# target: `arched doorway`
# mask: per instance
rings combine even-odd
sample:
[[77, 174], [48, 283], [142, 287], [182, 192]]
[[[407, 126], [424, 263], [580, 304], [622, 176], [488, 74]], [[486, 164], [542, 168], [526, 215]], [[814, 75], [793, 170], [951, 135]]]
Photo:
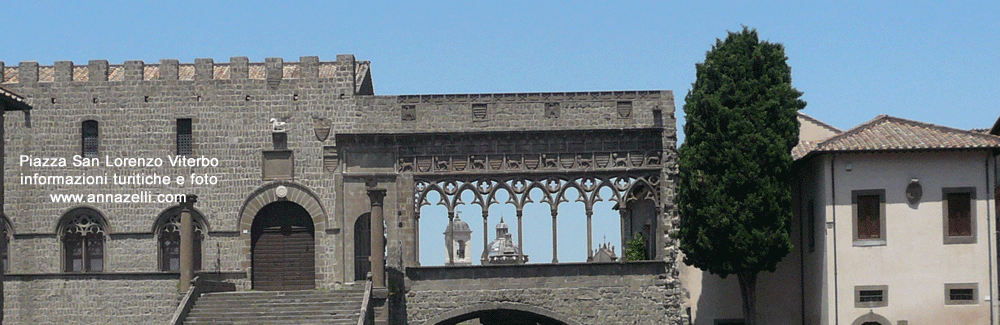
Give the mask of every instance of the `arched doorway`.
[[254, 217], [251, 232], [252, 283], [254, 289], [267, 291], [286, 290], [306, 290], [315, 288], [315, 233], [313, 221], [308, 211], [298, 204], [290, 201], [277, 201], [269, 204], [260, 209]]
[[371, 262], [369, 258], [371, 254], [370, 240], [371, 236], [370, 219], [370, 213], [365, 213], [358, 217], [354, 225], [354, 250], [355, 280], [362, 281], [366, 280], [366, 275], [371, 269]]

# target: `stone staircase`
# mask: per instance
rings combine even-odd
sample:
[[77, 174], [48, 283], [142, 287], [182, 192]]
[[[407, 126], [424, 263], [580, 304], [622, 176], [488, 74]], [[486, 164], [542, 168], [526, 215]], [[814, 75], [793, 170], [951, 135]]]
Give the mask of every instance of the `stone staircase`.
[[338, 290], [330, 291], [307, 290], [303, 291], [283, 291], [265, 292], [255, 291], [207, 293], [199, 297], [183, 324], [317, 324], [357, 324], [364, 294], [364, 290]]

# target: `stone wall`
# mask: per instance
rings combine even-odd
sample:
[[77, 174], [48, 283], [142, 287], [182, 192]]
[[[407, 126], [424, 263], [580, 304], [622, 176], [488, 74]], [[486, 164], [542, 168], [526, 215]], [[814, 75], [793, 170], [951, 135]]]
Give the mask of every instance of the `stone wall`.
[[653, 261], [629, 263], [577, 263], [495, 266], [407, 268], [405, 302], [406, 313], [409, 324], [429, 324], [481, 310], [481, 306], [494, 306], [501, 304], [533, 306], [553, 313], [561, 321], [571, 324], [681, 324], [679, 281], [665, 273], [673, 268], [670, 264]]
[[[119, 65], [96, 59], [82, 66], [63, 61], [45, 67], [30, 61], [7, 67], [0, 61], [0, 84], [25, 97], [34, 108], [30, 113], [13, 112], [5, 116], [5, 213], [12, 223], [13, 239], [10, 244], [11, 273], [22, 275], [61, 273], [62, 249], [56, 229], [60, 218], [73, 208], [88, 207], [100, 212], [107, 221], [104, 272], [110, 274], [158, 271], [157, 235], [152, 232], [157, 217], [178, 203], [57, 203], [50, 200], [49, 194], [132, 194], [147, 190], [154, 194], [198, 194], [197, 209], [209, 230], [202, 245], [203, 270], [248, 276], [242, 279], [231, 279], [241, 290], [250, 288], [248, 224], [240, 221], [242, 210], [255, 193], [278, 182], [263, 178], [263, 151], [274, 149], [270, 118], [287, 122], [287, 148], [293, 152], [293, 179], [283, 181], [314, 195], [326, 218], [315, 217], [317, 288], [333, 288], [354, 280], [353, 222], [371, 207], [361, 185], [373, 179], [389, 191], [385, 201], [389, 264], [400, 268], [418, 264], [418, 226], [414, 213], [414, 175], [393, 168], [346, 170], [346, 140], [357, 134], [470, 133], [492, 132], [516, 135], [525, 131], [630, 130], [662, 130], [662, 198], [672, 203], [676, 139], [673, 93], [669, 90], [543, 93], [374, 96], [369, 62], [355, 60], [352, 55], [338, 55], [335, 61], [321, 61], [316, 57], [301, 57], [299, 62], [287, 62], [275, 57], [254, 64], [244, 57], [233, 57], [228, 64], [200, 58], [189, 64], [165, 59], [154, 65], [132, 60]], [[218, 177], [216, 185], [170, 185], [140, 186], [100, 185], [78, 186], [21, 184], [20, 176], [33, 175], [101, 175], [145, 173], [187, 178], [192, 174], [207, 174]], [[81, 153], [81, 124], [88, 119], [99, 122], [99, 158], [162, 158], [164, 167], [36, 167], [20, 163], [20, 155], [70, 160]], [[193, 157], [217, 158], [218, 167], [171, 167], [167, 159], [176, 153], [176, 122], [180, 118], [192, 119]], [[660, 253], [665, 261], [673, 262], [674, 243], [666, 237], [676, 220], [671, 203], [660, 209]], [[11, 289], [29, 297], [46, 294], [46, 288], [29, 285]], [[673, 278], [673, 267], [663, 271]]]
[[168, 322], [178, 303], [180, 296], [177, 292], [176, 274], [173, 279], [160, 275], [106, 275], [102, 276], [72, 277], [40, 276], [33, 277], [23, 276], [8, 277], [4, 282], [4, 299], [5, 307], [4, 324], [163, 324]]
[[[331, 118], [333, 133], [348, 129], [358, 118], [356, 112], [356, 72], [367, 71], [367, 62], [357, 62], [348, 54], [331, 62], [320, 62], [316, 57], [303, 57], [299, 63], [270, 59], [263, 63], [250, 63], [246, 58], [235, 57], [228, 63], [215, 64], [211, 59], [199, 59], [193, 64], [183, 64], [171, 59], [149, 66], [140, 61], [128, 61], [121, 65], [111, 65], [98, 59], [77, 67], [71, 62], [57, 62], [53, 67], [25, 61], [16, 67], [0, 67], [2, 85], [25, 97], [35, 107], [29, 114], [11, 113], [6, 120], [5, 212], [12, 222], [14, 237], [11, 243], [11, 271], [18, 274], [61, 273], [61, 247], [56, 229], [60, 219], [68, 210], [83, 206], [98, 210], [108, 221], [105, 249], [105, 272], [152, 272], [158, 270], [156, 234], [151, 233], [158, 216], [178, 203], [51, 203], [49, 194], [130, 194], [149, 191], [155, 194], [193, 193], [200, 197], [196, 206], [210, 229], [203, 244], [203, 270], [248, 273], [249, 249], [239, 237], [239, 210], [252, 192], [271, 182], [262, 179], [261, 151], [273, 149], [269, 119], [274, 118], [288, 122], [288, 146], [295, 154], [294, 182], [313, 191], [325, 208], [336, 206], [332, 172], [322, 169], [322, 145], [335, 145], [335, 136], [319, 141], [313, 129], [313, 117]], [[102, 175], [143, 173], [188, 178], [186, 185], [21, 185], [19, 175]], [[163, 167], [72, 167], [72, 156], [81, 154], [81, 122], [95, 119], [99, 126], [99, 159], [106, 165], [105, 158], [162, 158]], [[176, 119], [192, 118], [193, 157], [217, 158], [220, 164], [215, 167], [171, 167], [168, 158], [176, 152]], [[338, 254], [317, 254], [317, 272], [324, 275], [322, 287], [341, 280]], [[316, 227], [318, 253], [336, 248], [338, 230]], [[44, 158], [66, 158], [68, 167], [35, 167], [19, 163], [20, 155]], [[192, 185], [189, 176], [193, 173], [217, 176], [216, 185]]]

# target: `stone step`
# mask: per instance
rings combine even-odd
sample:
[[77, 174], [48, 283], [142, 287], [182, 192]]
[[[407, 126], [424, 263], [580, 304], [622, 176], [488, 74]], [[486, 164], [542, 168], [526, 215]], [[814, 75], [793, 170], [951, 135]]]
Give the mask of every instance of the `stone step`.
[[226, 295], [237, 296], [241, 295], [254, 296], [272, 296], [295, 295], [316, 295], [339, 294], [351, 294], [362, 293], [365, 291], [358, 289], [340, 289], [338, 290], [300, 290], [278, 291], [239, 291], [219, 292], [207, 293], [211, 295]]
[[362, 293], [354, 296], [285, 296], [263, 297], [231, 296], [219, 296], [205, 295], [197, 299], [200, 301], [208, 301], [222, 303], [232, 302], [237, 303], [264, 302], [278, 301], [279, 302], [311, 302], [315, 301], [322, 302], [353, 301], [359, 301], [363, 298]]
[[299, 291], [262, 292], [258, 291], [209, 293], [200, 296], [183, 324], [351, 324], [356, 324], [359, 317], [364, 292], [359, 290], [340, 290], [328, 291], [307, 290]]
[[301, 297], [324, 296], [351, 296], [364, 293], [364, 291], [358, 290], [351, 290], [323, 291], [309, 290], [307, 291], [248, 291], [226, 292], [220, 292], [206, 293], [205, 295], [224, 297]]
[[331, 316], [321, 316], [299, 315], [295, 315], [293, 316], [257, 316], [235, 317], [224, 316], [216, 317], [191, 317], [184, 323], [186, 324], [190, 322], [230, 322], [244, 320], [252, 321], [253, 320], [264, 322], [265, 321], [287, 321], [293, 323], [299, 321], [322, 321], [351, 320], [357, 322], [357, 315]]
[[351, 311], [343, 310], [339, 311], [321, 310], [299, 311], [277, 310], [260, 310], [258, 311], [228, 312], [201, 312], [189, 314], [188, 318], [209, 317], [236, 317], [259, 316], [332, 316], [358, 315], [360, 311]]
[[237, 318], [226, 317], [224, 318], [193, 318], [184, 322], [185, 325], [204, 324], [287, 324], [353, 324], [357, 324], [357, 318], [304, 317], [259, 317]]
[[333, 315], [357, 313], [361, 311], [345, 308], [338, 309], [320, 308], [302, 308], [304, 307], [293, 308], [271, 307], [272, 308], [240, 309], [200, 309], [189, 314], [191, 317], [205, 315], [215, 316], [216, 315], [231, 315], [235, 316], [244, 315], [288, 315], [292, 314], [307, 315]]
[[355, 314], [359, 314], [361, 310], [331, 310], [309, 309], [260, 309], [258, 310], [228, 311], [229, 312], [217, 311], [206, 311], [200, 310], [189, 314], [189, 317], [236, 317], [259, 316], [294, 316], [298, 315], [305, 316], [338, 316]]
[[347, 303], [354, 303], [359, 302], [363, 299], [360, 297], [323, 297], [301, 298], [281, 298], [259, 299], [235, 299], [225, 298], [203, 297], [198, 297], [199, 302], [203, 301], [215, 304], [229, 304], [240, 305], [260, 303], [338, 303], [342, 302]]
[[348, 302], [285, 302], [253, 303], [235, 304], [237, 303], [224, 304], [199, 301], [197, 303], [203, 304], [206, 310], [226, 309], [231, 310], [238, 310], [262, 308], [308, 308], [312, 307], [316, 308], [333, 309], [350, 309], [354, 306], [359, 305], [362, 301]]

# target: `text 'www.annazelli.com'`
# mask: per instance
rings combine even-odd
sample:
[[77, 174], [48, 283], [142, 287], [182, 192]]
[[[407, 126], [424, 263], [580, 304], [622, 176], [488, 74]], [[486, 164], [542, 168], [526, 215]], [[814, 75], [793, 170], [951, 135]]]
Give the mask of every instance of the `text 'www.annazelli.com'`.
[[126, 194], [108, 194], [104, 193], [98, 194], [50, 194], [50, 201], [56, 203], [182, 203], [186, 201], [186, 194], [153, 194], [148, 191], [142, 191], [138, 193]]

